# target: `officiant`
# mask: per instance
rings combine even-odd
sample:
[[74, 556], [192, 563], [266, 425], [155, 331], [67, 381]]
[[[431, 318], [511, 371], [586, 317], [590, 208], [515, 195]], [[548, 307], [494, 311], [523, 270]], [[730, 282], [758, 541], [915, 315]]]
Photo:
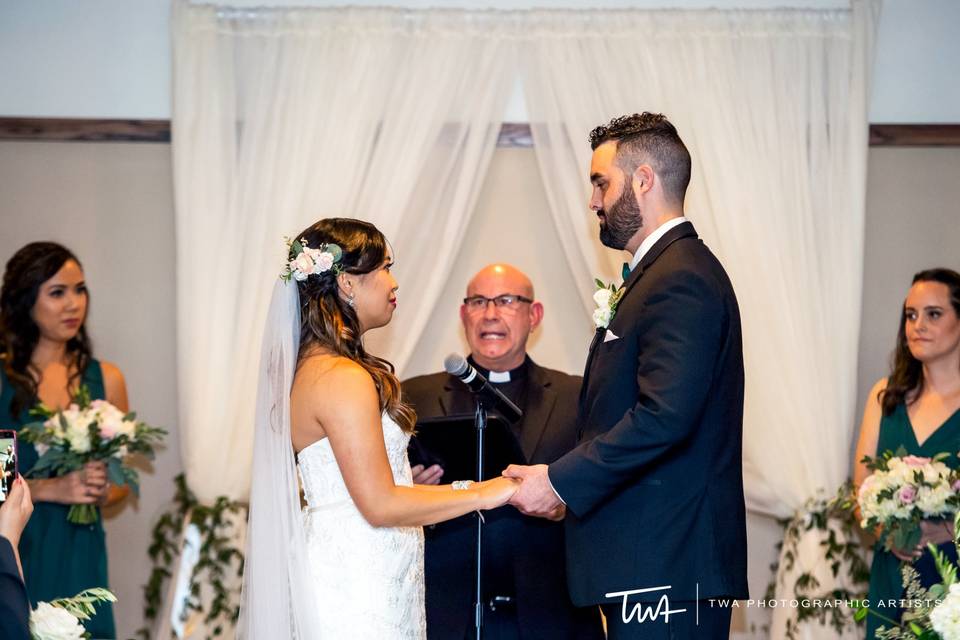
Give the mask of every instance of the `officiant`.
[[[470, 282], [459, 313], [471, 352], [468, 361], [523, 410], [523, 418], [511, 428], [529, 464], [549, 464], [576, 446], [575, 421], [581, 378], [539, 366], [526, 354], [527, 337], [539, 326], [545, 310], [535, 298], [533, 285], [526, 275], [508, 264], [492, 264], [479, 271]], [[568, 596], [564, 557], [563, 522], [525, 516], [510, 507], [488, 512], [484, 532], [484, 640], [517, 639], [602, 639], [603, 633], [598, 609], [575, 609]], [[473, 591], [475, 523], [472, 516], [463, 517], [425, 528], [425, 564], [427, 628], [429, 640], [459, 640], [473, 636]], [[474, 413], [474, 400], [467, 386], [446, 372], [411, 378], [403, 383], [404, 399], [413, 405], [420, 419]], [[414, 483], [431, 484], [458, 479], [444, 477], [442, 467], [414, 465]]]

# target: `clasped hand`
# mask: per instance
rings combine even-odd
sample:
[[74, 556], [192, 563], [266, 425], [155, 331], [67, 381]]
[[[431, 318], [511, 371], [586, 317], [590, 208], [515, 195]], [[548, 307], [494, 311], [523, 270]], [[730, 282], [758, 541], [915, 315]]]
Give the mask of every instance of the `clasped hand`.
[[105, 463], [98, 461], [86, 463], [82, 469], [67, 474], [57, 479], [59, 485], [57, 493], [60, 502], [67, 504], [103, 504], [108, 497], [109, 487]]
[[535, 516], [557, 521], [562, 520], [565, 515], [566, 507], [554, 490], [550, 482], [545, 463], [531, 466], [517, 465], [510, 465], [503, 471], [503, 476], [521, 481], [520, 486], [508, 502], [526, 515]]
[[[547, 465], [541, 464], [532, 466], [518, 465], [510, 465], [503, 471], [502, 476], [520, 482], [519, 487], [503, 488], [510, 493], [503, 494], [493, 506], [499, 506], [508, 502], [526, 515], [541, 517], [555, 521], [563, 520], [566, 512], [566, 507], [554, 491], [547, 475]], [[444, 471], [438, 464], [427, 467], [415, 464], [412, 468], [414, 483], [435, 485], [441, 481]]]

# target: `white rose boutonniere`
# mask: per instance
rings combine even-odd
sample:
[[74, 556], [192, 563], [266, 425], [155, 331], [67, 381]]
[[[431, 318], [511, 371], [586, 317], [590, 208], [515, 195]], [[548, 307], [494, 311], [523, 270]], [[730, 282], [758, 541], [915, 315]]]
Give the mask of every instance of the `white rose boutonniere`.
[[597, 306], [593, 314], [593, 318], [595, 325], [599, 328], [606, 328], [612, 320], [615, 314], [617, 306], [623, 294], [623, 289], [612, 284], [606, 284], [597, 278], [595, 282], [597, 289], [594, 294], [593, 299]]

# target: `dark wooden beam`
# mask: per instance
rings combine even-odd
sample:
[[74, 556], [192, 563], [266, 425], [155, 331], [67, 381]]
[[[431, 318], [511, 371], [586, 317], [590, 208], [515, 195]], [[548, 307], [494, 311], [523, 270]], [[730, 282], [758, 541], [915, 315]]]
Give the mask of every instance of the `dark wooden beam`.
[[81, 119], [67, 118], [32, 118], [0, 117], [0, 139], [11, 140], [92, 142], [141, 142], [170, 143], [170, 120]]
[[[170, 122], [165, 120], [81, 119], [0, 117], [0, 140], [65, 141], [92, 142], [114, 142], [118, 141], [166, 143], [170, 142]], [[960, 146], [960, 124], [871, 124], [870, 129], [870, 146]], [[529, 123], [503, 123], [497, 142], [499, 147], [533, 147], [533, 141]]]
[[870, 129], [870, 146], [960, 146], [960, 124], [871, 124]]

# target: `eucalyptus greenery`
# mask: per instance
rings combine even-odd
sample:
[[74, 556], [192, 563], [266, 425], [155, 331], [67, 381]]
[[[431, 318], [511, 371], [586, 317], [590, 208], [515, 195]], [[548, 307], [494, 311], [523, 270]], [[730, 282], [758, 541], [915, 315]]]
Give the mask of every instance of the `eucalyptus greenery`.
[[[243, 552], [232, 545], [228, 532], [231, 527], [227, 517], [229, 513], [241, 513], [244, 506], [221, 495], [212, 506], [201, 505], [188, 487], [184, 475], [180, 474], [174, 479], [176, 487], [172, 508], [161, 515], [154, 528], [148, 553], [154, 566], [144, 589], [144, 616], [146, 625], [136, 633], [145, 640], [150, 638], [150, 628], [162, 609], [162, 599], [166, 583], [172, 575], [172, 567], [181, 552], [177, 544], [185, 520], [197, 527], [201, 536], [199, 559], [190, 578], [190, 596], [186, 612], [194, 611], [203, 614], [204, 623], [213, 626], [209, 638], [220, 636], [226, 625], [235, 626], [239, 613], [239, 592], [227, 587], [224, 580], [232, 571], [239, 577], [243, 572]], [[209, 610], [204, 612], [200, 596], [201, 585], [208, 585], [213, 594]]]
[[68, 598], [57, 599], [50, 602], [52, 606], [61, 608], [80, 620], [88, 620], [95, 615], [96, 611], [95, 605], [104, 602], [116, 602], [117, 599], [112, 592], [105, 588], [92, 588], [83, 591], [75, 596]]

